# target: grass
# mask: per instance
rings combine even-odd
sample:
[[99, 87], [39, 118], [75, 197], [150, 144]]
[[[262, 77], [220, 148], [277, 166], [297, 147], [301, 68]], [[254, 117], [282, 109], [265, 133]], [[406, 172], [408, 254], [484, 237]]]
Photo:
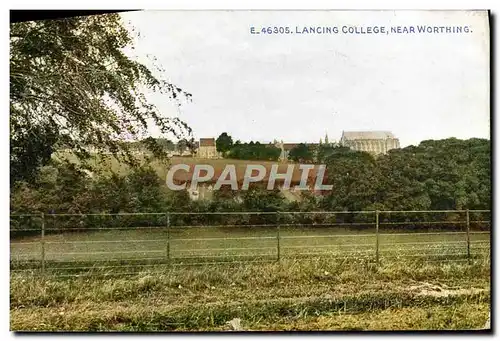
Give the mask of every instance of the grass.
[[39, 271], [42, 249], [39, 235], [11, 239], [10, 330], [23, 331], [213, 331], [229, 330], [228, 321], [239, 317], [244, 330], [419, 330], [478, 329], [484, 325], [490, 311], [490, 292], [489, 233], [475, 231], [470, 235], [472, 260], [469, 265], [466, 256], [466, 234], [459, 231], [422, 230], [418, 232], [382, 229], [379, 236], [380, 264], [375, 263], [376, 236], [374, 229], [281, 226], [279, 230], [280, 261], [278, 263], [278, 231], [276, 227], [201, 226], [168, 229], [148, 226], [142, 229], [108, 229], [60, 233], [49, 230], [44, 239], [45, 273], [41, 277]]
[[12, 274], [10, 292], [11, 330], [23, 331], [44, 330], [68, 330], [91, 331], [114, 330], [127, 331], [206, 330], [228, 330], [227, 321], [239, 317], [244, 330], [376, 330], [477, 329], [484, 325], [490, 309], [490, 263], [486, 260], [471, 265], [454, 263], [424, 264], [417, 262], [387, 262], [378, 267], [353, 259], [337, 260], [319, 257], [298, 260], [290, 259], [264, 264], [240, 264], [208, 265], [196, 267], [164, 267], [162, 273], [141, 272], [134, 275], [109, 278], [91, 277], [67, 278], [42, 278], [25, 274]]
[[[267, 170], [274, 164], [282, 164], [281, 162], [275, 161], [246, 160], [232, 159], [211, 159], [195, 157], [183, 157], [175, 156], [168, 159], [168, 161], [153, 160], [149, 163], [156, 171], [160, 178], [165, 179], [169, 166], [176, 164], [186, 164], [190, 166], [198, 164], [207, 164], [212, 166], [216, 174], [218, 174], [229, 164], [235, 165], [237, 174], [244, 174], [247, 164], [259, 164], [265, 166]], [[126, 163], [117, 161], [117, 159], [110, 155], [103, 155], [95, 154], [90, 162], [90, 164], [105, 172], [108, 171], [112, 171], [122, 175], [126, 175], [130, 172], [130, 168]], [[77, 164], [80, 162], [76, 156], [70, 153], [64, 152], [59, 152], [54, 154], [54, 158], [67, 160]], [[136, 156], [140, 160], [146, 161], [146, 157]], [[279, 170], [282, 171], [282, 167], [287, 167], [282, 165]]]

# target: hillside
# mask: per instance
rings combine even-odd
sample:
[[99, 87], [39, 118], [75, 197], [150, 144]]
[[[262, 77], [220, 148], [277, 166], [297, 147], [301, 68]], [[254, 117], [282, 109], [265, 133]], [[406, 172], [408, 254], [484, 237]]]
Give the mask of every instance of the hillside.
[[[160, 178], [165, 179], [168, 171], [169, 165], [181, 164], [185, 164], [189, 166], [191, 170], [189, 174], [181, 171], [176, 173], [176, 180], [180, 181], [184, 181], [192, 176], [192, 171], [195, 165], [209, 165], [214, 167], [214, 182], [227, 165], [235, 165], [238, 181], [242, 181], [247, 165], [261, 165], [265, 167], [267, 171], [266, 175], [263, 181], [267, 181], [270, 170], [272, 166], [278, 162], [270, 161], [242, 160], [234, 159], [208, 159], [193, 157], [179, 157], [175, 156], [164, 162], [157, 160], [151, 162], [152, 167], [155, 169]], [[127, 174], [130, 170], [130, 166], [118, 160], [111, 156], [98, 155], [96, 154], [90, 164], [100, 170], [105, 172], [110, 170], [121, 175]], [[79, 162], [75, 155], [65, 153], [52, 156], [57, 159], [65, 158], [78, 164]], [[301, 173], [297, 164], [294, 168], [292, 182], [300, 182]], [[280, 162], [278, 169], [280, 173], [286, 172], [287, 166], [295, 163], [284, 163]], [[314, 171], [310, 171], [311, 177], [314, 177]]]

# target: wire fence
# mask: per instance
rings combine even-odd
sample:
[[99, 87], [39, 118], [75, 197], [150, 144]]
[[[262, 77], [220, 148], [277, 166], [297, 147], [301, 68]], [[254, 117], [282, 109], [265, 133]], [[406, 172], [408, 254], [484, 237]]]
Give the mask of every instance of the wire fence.
[[406, 260], [432, 262], [471, 262], [490, 258], [491, 211], [487, 210], [436, 210], [432, 211], [280, 212], [192, 212], [89, 214], [35, 214], [11, 215], [11, 273], [47, 274], [61, 276], [104, 275], [124, 275], [145, 270], [162, 272], [168, 266], [279, 261], [284, 258], [326, 257], [379, 263], [392, 260], [401, 261]]

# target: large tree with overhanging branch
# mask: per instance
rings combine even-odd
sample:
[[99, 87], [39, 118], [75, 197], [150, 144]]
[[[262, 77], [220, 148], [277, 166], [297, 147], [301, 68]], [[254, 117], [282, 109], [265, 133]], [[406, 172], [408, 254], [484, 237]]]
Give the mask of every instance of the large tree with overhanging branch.
[[191, 135], [190, 127], [178, 118], [166, 116], [143, 95], [146, 90], [164, 94], [179, 105], [182, 99], [190, 100], [191, 94], [159, 77], [163, 70], [157, 65], [149, 67], [126, 54], [125, 48], [133, 49], [134, 40], [137, 34], [135, 29], [130, 30], [126, 28], [119, 14], [110, 14], [15, 23], [10, 26], [10, 151], [11, 185], [21, 180], [30, 181], [36, 177], [39, 167], [48, 163], [53, 152], [58, 148], [70, 148], [83, 164], [89, 158], [88, 147], [111, 153], [120, 160], [133, 164], [138, 162], [130, 152], [128, 140], [140, 140], [156, 157], [165, 157], [165, 152], [153, 138], [148, 138], [148, 131], [151, 125], [156, 125], [163, 134], [172, 134], [179, 139]]

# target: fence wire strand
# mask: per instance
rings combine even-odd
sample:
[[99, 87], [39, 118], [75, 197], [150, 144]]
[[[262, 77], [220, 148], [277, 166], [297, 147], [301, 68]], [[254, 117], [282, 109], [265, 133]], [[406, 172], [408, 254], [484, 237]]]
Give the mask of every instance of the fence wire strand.
[[[412, 258], [432, 262], [455, 261], [470, 261], [491, 251], [490, 238], [486, 239], [491, 225], [489, 210], [436, 210], [426, 211], [260, 212], [185, 212], [90, 214], [12, 214], [11, 220], [17, 222], [11, 232], [11, 273], [43, 272], [70, 277], [77, 277], [82, 274], [62, 273], [58, 272], [85, 271], [91, 274], [117, 275], [135, 274], [142, 269], [171, 266], [248, 263], [260, 263], [295, 257], [314, 256], [338, 259], [379, 259], [379, 252], [383, 259]], [[117, 219], [121, 217], [116, 227], [114, 221], [90, 221], [96, 217]], [[314, 230], [329, 232], [341, 227], [340, 233], [317, 234]], [[151, 238], [136, 238], [144, 231], [152, 233]], [[415, 221], [406, 221], [397, 214], [411, 215]], [[115, 273], [113, 269], [132, 269], [136, 272]], [[46, 237], [40, 243], [40, 220]], [[241, 224], [234, 223], [237, 216], [246, 217]], [[416, 214], [427, 214], [421, 222], [417, 218]], [[35, 241], [23, 241], [23, 233]], [[429, 220], [429, 214], [438, 214], [437, 219]], [[220, 223], [219, 218], [225, 216], [228, 224]], [[408, 226], [412, 227], [410, 231], [397, 232]], [[442, 214], [453, 214], [448, 221]], [[74, 240], [85, 235], [90, 239]], [[455, 225], [456, 231], [445, 230]], [[469, 214], [474, 214], [475, 220], [469, 219]], [[129, 264], [116, 264], [116, 262], [129, 262]], [[320, 240], [334, 242], [325, 244]], [[161, 253], [159, 257], [148, 256]], [[116, 230], [119, 234], [107, 233]], [[215, 236], [205, 236], [208, 232]]]

